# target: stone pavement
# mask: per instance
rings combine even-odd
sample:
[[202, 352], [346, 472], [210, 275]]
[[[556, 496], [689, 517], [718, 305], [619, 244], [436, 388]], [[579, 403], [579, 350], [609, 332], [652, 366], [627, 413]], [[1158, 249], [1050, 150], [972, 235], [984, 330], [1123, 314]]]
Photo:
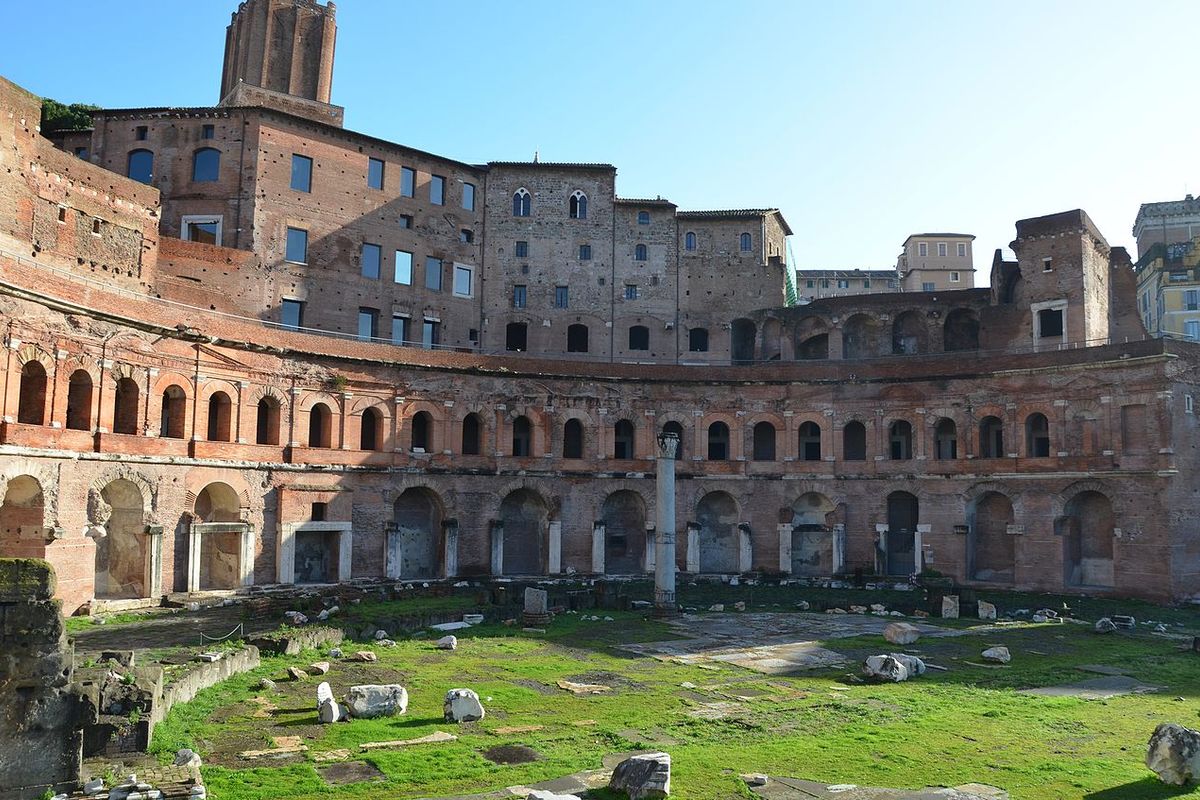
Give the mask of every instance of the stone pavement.
[[70, 636], [75, 644], [76, 653], [90, 653], [105, 650], [139, 650], [178, 647], [197, 647], [201, 645], [200, 632], [212, 637], [224, 636], [240, 624], [244, 625], [244, 639], [277, 629], [281, 620], [273, 616], [243, 618], [244, 607], [237, 605], [205, 608], [195, 612], [183, 610], [173, 612], [149, 614], [139, 622], [108, 625], [93, 625]]
[[1008, 793], [997, 788], [978, 784], [970, 784], [953, 788], [936, 788], [930, 787], [918, 790], [907, 790], [857, 786], [845, 784], [828, 784], [792, 778], [773, 778], [764, 786], [750, 788], [754, 794], [766, 800], [1008, 800]]
[[[655, 642], [620, 645], [622, 649], [642, 655], [687, 664], [712, 662], [727, 663], [765, 674], [784, 674], [803, 670], [835, 667], [846, 663], [843, 656], [820, 645], [825, 640], [871, 635], [882, 635], [884, 628], [899, 618], [870, 615], [761, 612], [751, 613], [685, 615], [670, 622], [670, 627], [686, 638]], [[983, 633], [992, 630], [992, 626], [981, 626], [970, 630], [943, 627], [906, 619], [917, 627], [923, 637], [944, 637]]]

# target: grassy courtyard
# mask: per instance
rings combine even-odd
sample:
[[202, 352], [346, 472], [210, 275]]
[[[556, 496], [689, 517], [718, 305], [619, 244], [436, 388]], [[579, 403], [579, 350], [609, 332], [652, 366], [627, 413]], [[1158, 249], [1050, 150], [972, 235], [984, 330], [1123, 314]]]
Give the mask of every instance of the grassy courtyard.
[[[493, 623], [460, 632], [457, 652], [435, 650], [432, 637], [402, 641], [392, 648], [346, 642], [341, 649], [376, 651], [378, 663], [335, 661], [327, 679], [339, 697], [354, 683], [399, 683], [407, 687], [411, 700], [405, 716], [321, 726], [316, 723], [315, 688], [321, 677], [287, 682], [284, 669], [327, 657], [327, 650], [265, 659], [261, 668], [204, 691], [194, 701], [177, 706], [156, 730], [153, 748], [164, 760], [185, 745], [202, 753], [209, 794], [222, 800], [334, 797], [424, 798], [482, 793], [600, 768], [606, 754], [660, 748], [672, 754], [674, 796], [703, 799], [751, 796], [738, 775], [751, 772], [864, 785], [907, 787], [984, 783], [1007, 789], [1015, 800], [1062, 798], [1124, 800], [1200, 795], [1200, 789], [1176, 791], [1158, 782], [1142, 763], [1149, 734], [1163, 720], [1200, 726], [1200, 657], [1177, 640], [1142, 632], [1098, 637], [1082, 624], [1023, 624], [947, 638], [925, 637], [906, 649], [945, 669], [899, 685], [872, 685], [857, 680], [857, 666], [866, 655], [898, 649], [875, 634], [823, 640], [822, 646], [846, 657], [846, 665], [784, 675], [766, 674], [723, 663], [684, 664], [620, 650], [620, 644], [679, 639], [679, 630], [632, 613], [595, 611], [613, 621], [583, 619], [584, 614], [560, 614], [543, 635]], [[1084, 666], [1099, 664], [1160, 690], [1096, 700], [1025, 695], [1018, 691], [1098, 678]], [[442, 695], [456, 686], [476, 689], [488, 713], [481, 722], [455, 726], [442, 721]], [[361, 743], [413, 739], [437, 732], [455, 733], [457, 741], [359, 752]], [[1006, 644], [1014, 658], [1008, 666], [985, 665], [978, 653], [991, 644]], [[597, 695], [575, 695], [557, 686], [560, 680], [610, 687]], [[308, 749], [249, 760], [240, 754], [292, 743]], [[1159, 611], [1155, 619], [1195, 624], [1193, 610]], [[773, 611], [795, 619], [828, 617], [755, 606], [750, 611]], [[257, 688], [263, 676], [280, 681], [275, 693]], [[979, 626], [978, 621], [959, 620], [955, 627]]]

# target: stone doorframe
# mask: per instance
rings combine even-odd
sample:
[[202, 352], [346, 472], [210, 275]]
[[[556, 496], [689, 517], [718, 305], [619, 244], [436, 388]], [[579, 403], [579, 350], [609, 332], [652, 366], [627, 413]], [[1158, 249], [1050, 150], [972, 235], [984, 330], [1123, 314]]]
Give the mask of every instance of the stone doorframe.
[[[562, 573], [562, 521], [555, 519], [548, 520], [546, 535], [547, 539], [546, 575], [556, 575]], [[490, 560], [491, 576], [503, 576], [504, 544], [504, 525], [503, 520], [492, 520], [490, 527]]]
[[297, 523], [282, 523], [277, 541], [276, 559], [277, 571], [277, 582], [281, 584], [295, 584], [295, 542], [296, 534], [302, 532], [315, 532], [337, 534], [338, 562], [337, 582], [348, 582], [352, 575], [353, 534], [351, 522], [323, 521], [309, 521]]
[[[875, 524], [878, 542], [876, 548], [876, 574], [883, 575], [888, 575], [888, 555], [887, 544], [889, 528], [888, 524]], [[923, 548], [923, 535], [931, 532], [931, 524], [917, 524], [913, 533], [913, 575], [923, 572], [925, 555]]]
[[[456, 577], [458, 572], [458, 537], [459, 527], [457, 519], [447, 519], [442, 521], [442, 556], [439, 571], [440, 578], [449, 578]], [[386, 532], [385, 574], [388, 579], [398, 580], [402, 578], [403, 546], [400, 528], [394, 525], [388, 525]]]
[[[192, 521], [189, 527], [187, 589], [189, 593], [202, 591], [200, 586], [203, 540], [205, 535], [212, 534], [237, 533], [240, 537], [238, 574], [240, 587], [250, 587], [253, 583], [254, 533], [252, 524], [238, 522], [221, 522], [203, 523]], [[159, 560], [161, 563], [161, 536], [158, 537]]]
[[[793, 553], [792, 542], [795, 527], [790, 523], [780, 523], [777, 527], [779, 542], [779, 569], [782, 574], [792, 574], [792, 557]], [[832, 564], [831, 575], [837, 575], [843, 572], [845, 567], [846, 533], [844, 524], [840, 523], [832, 525], [829, 534], [832, 538]]]

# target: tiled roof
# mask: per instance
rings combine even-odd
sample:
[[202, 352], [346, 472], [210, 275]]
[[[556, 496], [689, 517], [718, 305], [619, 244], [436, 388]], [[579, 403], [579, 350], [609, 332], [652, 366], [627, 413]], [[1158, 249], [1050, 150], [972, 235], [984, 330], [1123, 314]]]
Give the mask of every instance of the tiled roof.
[[528, 162], [506, 161], [489, 161], [487, 167], [509, 167], [532, 168], [565, 169], [575, 169], [615, 171], [616, 167], [612, 164], [576, 162], [552, 162], [532, 161]]
[[962, 233], [938, 232], [931, 232], [927, 233], [919, 233], [910, 235], [905, 241], [905, 245], [914, 238], [938, 237], [947, 238], [967, 238], [973, 240], [976, 238], [974, 235]]
[[664, 206], [675, 207], [675, 204], [670, 201], [663, 198], [646, 199], [640, 198], [623, 198], [617, 197], [614, 202], [620, 205], [635, 205]]
[[791, 235], [792, 231], [778, 209], [769, 208], [767, 209], [738, 209], [720, 210], [686, 211], [678, 212], [677, 216], [681, 218], [704, 219], [756, 219], [772, 214], [777, 215], [786, 235]]

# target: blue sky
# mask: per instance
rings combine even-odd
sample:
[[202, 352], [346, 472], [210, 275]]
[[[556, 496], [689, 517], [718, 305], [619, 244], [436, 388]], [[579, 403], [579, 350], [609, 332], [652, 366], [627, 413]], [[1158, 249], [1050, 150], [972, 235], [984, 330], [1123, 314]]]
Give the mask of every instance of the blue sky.
[[[1012, 241], [1014, 220], [1079, 207], [1086, 209], [1112, 244], [1134, 247], [1130, 231], [1139, 203], [1200, 194], [1200, 108], [1195, 89], [1200, 2], [1125, 2], [797, 2], [787, 0], [548, 2], [341, 0], [333, 101], [346, 107], [346, 127], [467, 161], [542, 159], [610, 162], [618, 166], [618, 192], [628, 197], [664, 196], [686, 209], [778, 206], [794, 229], [792, 248], [799, 267], [889, 267], [908, 233], [949, 230], [976, 234], [976, 264], [984, 281], [993, 250]], [[0, 74], [41, 95], [114, 107], [214, 104], [218, 93], [224, 35], [235, 1], [124, 0], [103, 5], [69, 0], [59, 3], [11, 3], [6, 28], [29, 34], [10, 37], [0, 56]]]

